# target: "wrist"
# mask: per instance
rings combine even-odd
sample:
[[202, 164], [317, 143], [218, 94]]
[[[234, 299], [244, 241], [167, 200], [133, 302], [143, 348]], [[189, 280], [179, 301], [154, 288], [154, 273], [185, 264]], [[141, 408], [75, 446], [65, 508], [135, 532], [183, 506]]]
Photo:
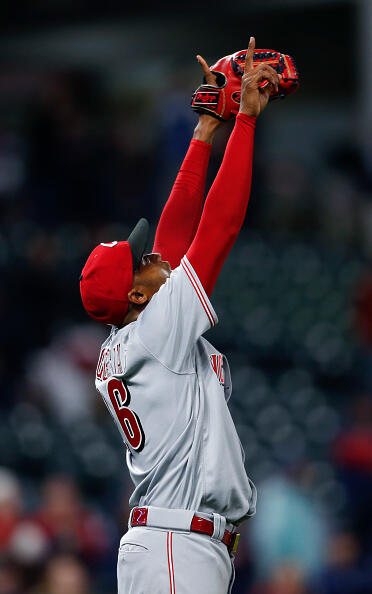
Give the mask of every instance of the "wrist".
[[[239, 112], [239, 114], [242, 114], [250, 117], [257, 118], [259, 114], [257, 112], [250, 108], [244, 108], [240, 107]], [[252, 112], [254, 111], [254, 113]]]
[[194, 130], [193, 138], [207, 143], [212, 144], [214, 136], [216, 129], [220, 126], [221, 122], [216, 118], [205, 114], [200, 115], [198, 123]]
[[256, 121], [257, 117], [244, 112], [239, 111], [237, 115], [238, 118], [243, 121], [254, 126], [256, 125]]

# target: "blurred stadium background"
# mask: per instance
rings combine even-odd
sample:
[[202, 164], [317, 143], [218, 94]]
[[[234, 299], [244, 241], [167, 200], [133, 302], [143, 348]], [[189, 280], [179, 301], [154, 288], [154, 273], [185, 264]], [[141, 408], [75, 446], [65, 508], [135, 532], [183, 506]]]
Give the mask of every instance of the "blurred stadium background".
[[[155, 225], [189, 141], [197, 117], [188, 108], [190, 94], [201, 78], [194, 54], [201, 53], [210, 62], [245, 46], [251, 33], [259, 45], [294, 54], [303, 80], [300, 92], [284, 103], [271, 105], [257, 123], [253, 190], [245, 228], [228, 261], [213, 298], [221, 323], [207, 336], [230, 358], [234, 388], [231, 408], [246, 452], [246, 468], [259, 487], [258, 515], [243, 527], [244, 536], [237, 558], [236, 594], [367, 594], [372, 592], [372, 153], [372, 0], [260, 0], [201, 3], [131, 3], [115, 0], [36, 0], [16, 3], [3, 0], [0, 28], [0, 290], [2, 341], [0, 356], [0, 594], [113, 594], [116, 590], [115, 562], [119, 536], [125, 531], [130, 489], [120, 437], [94, 389], [94, 372], [99, 346], [107, 331], [89, 322], [80, 303], [77, 279], [88, 252], [97, 242], [123, 238], [138, 217], [146, 215]], [[209, 180], [218, 170], [229, 128], [215, 142]]]

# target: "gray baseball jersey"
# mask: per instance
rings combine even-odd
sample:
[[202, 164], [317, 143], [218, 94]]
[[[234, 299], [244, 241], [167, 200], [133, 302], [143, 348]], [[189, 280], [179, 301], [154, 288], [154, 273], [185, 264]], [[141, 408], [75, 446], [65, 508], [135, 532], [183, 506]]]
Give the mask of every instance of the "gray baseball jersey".
[[127, 465], [135, 488], [129, 502], [131, 506], [152, 506], [220, 513], [231, 522], [238, 523], [255, 513], [256, 489], [245, 473], [243, 450], [227, 405], [231, 392], [231, 380], [227, 359], [201, 336], [218, 321], [212, 306], [190, 262], [184, 257], [181, 264], [153, 297], [137, 320], [120, 329], [113, 327], [109, 337], [102, 346], [96, 373], [96, 385], [117, 425], [127, 448]]

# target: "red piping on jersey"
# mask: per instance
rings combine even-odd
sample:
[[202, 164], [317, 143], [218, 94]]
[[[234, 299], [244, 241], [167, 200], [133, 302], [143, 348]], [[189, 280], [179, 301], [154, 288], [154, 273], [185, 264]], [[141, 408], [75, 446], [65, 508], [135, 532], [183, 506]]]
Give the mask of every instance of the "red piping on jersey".
[[173, 561], [172, 540], [172, 532], [168, 532], [167, 535], [167, 548], [168, 564], [170, 583], [170, 594], [175, 594], [175, 589], [174, 570]]
[[193, 275], [186, 262], [185, 258], [181, 259], [181, 264], [190, 280], [193, 285], [201, 303], [207, 315], [209, 320], [212, 327], [215, 326], [215, 321], [212, 312], [211, 312], [207, 302], [204, 297], [198, 285], [197, 281]]

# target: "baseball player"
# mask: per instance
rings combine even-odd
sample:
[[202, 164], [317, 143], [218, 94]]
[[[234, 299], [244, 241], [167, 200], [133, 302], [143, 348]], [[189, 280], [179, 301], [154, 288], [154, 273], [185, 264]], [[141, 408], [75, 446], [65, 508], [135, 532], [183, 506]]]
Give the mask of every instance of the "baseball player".
[[[255, 513], [256, 489], [245, 473], [242, 448], [227, 405], [231, 392], [230, 372], [226, 358], [201, 336], [219, 320], [209, 299], [223, 264], [243, 224], [250, 192], [254, 133], [256, 118], [267, 104], [271, 90], [278, 90], [280, 75], [264, 63], [253, 70], [255, 39], [250, 38], [242, 80], [240, 108], [221, 166], [203, 207], [203, 195], [212, 139], [220, 121], [208, 115], [201, 116], [186, 156], [159, 222], [152, 254], [145, 254], [148, 231], [148, 221], [141, 219], [127, 240], [98, 245], [91, 253], [82, 272], [80, 287], [83, 304], [93, 318], [112, 325], [111, 333], [101, 348], [96, 375], [96, 385], [117, 425], [127, 449], [127, 464], [134, 487], [130, 500], [131, 510], [127, 532], [121, 539], [118, 558], [118, 594], [226, 594], [231, 591], [234, 575], [232, 553], [237, 543], [237, 525]], [[208, 81], [212, 75], [204, 59], [197, 57]], [[258, 84], [264, 80], [270, 83], [263, 88]]]

